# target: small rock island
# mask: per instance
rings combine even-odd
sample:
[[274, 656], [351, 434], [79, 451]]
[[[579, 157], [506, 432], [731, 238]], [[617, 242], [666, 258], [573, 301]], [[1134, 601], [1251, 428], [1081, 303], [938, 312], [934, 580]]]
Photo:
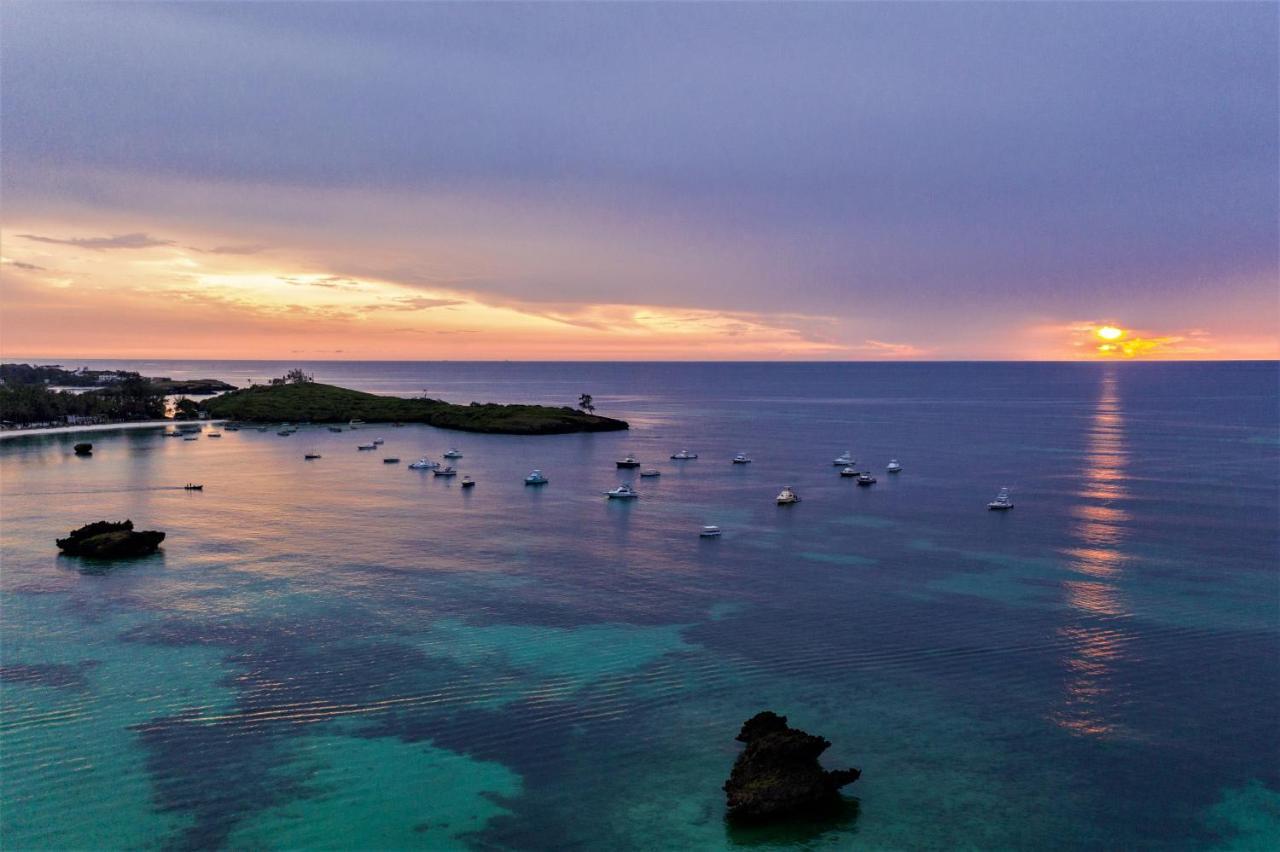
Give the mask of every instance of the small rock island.
[[293, 422], [340, 423], [355, 419], [371, 422], [421, 423], [437, 427], [464, 431], [520, 435], [538, 435], [625, 430], [630, 427], [627, 422], [567, 407], [485, 404], [458, 405], [428, 398], [413, 399], [373, 394], [310, 381], [249, 387], [226, 393], [205, 401], [204, 408], [213, 418], [249, 422]]
[[747, 746], [738, 757], [725, 786], [729, 819], [741, 822], [766, 822], [793, 816], [816, 814], [834, 808], [839, 802], [839, 789], [861, 777], [860, 769], [826, 771], [817, 759], [832, 744], [825, 739], [788, 726], [786, 717], [764, 710], [745, 722], [736, 738]]
[[99, 559], [113, 559], [137, 557], [154, 553], [166, 536], [164, 532], [152, 530], [135, 532], [131, 519], [120, 522], [101, 521], [88, 524], [70, 532], [66, 538], [56, 539], [56, 545], [67, 555]]

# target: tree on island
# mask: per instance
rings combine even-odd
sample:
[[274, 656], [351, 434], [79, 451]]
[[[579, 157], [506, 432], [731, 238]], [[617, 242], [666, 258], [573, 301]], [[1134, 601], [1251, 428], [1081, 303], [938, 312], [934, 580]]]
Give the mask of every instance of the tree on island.
[[585, 394], [580, 394], [578, 405], [579, 408], [588, 413], [594, 413], [595, 408], [593, 404], [593, 399], [592, 395], [583, 393]]
[[175, 401], [174, 406], [174, 414], [173, 416], [175, 420], [191, 420], [199, 418], [199, 408], [196, 402], [186, 397], [182, 397]]
[[288, 371], [283, 377], [270, 379], [270, 384], [274, 386], [293, 384], [303, 384], [315, 382], [313, 376], [305, 373], [301, 368], [295, 368]]

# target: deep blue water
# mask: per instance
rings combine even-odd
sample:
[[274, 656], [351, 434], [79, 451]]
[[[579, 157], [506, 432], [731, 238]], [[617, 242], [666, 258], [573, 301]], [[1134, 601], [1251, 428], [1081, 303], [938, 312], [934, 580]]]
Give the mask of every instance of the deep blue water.
[[[1280, 368], [1275, 364], [739, 364], [312, 363], [315, 379], [378, 392], [565, 404], [591, 392], [601, 413], [630, 420], [629, 433], [543, 437], [475, 436], [413, 426], [338, 433], [308, 426], [292, 437], [247, 430], [186, 443], [149, 431], [95, 434], [92, 459], [72, 456], [73, 435], [0, 441], [3, 531], [2, 835], [5, 848], [848, 848], [1273, 848], [1280, 844]], [[732, 739], [742, 719], [767, 707], [834, 742], [825, 762], [863, 768], [842, 820], [764, 831], [726, 828], [720, 787], [738, 750]], [[55, 554], [54, 536], [106, 516], [169, 532], [161, 555], [101, 571]], [[295, 363], [64, 362], [242, 382], [280, 374]], [[613, 461], [629, 451], [664, 471], [632, 505], [606, 501], [599, 493], [623, 479]], [[404, 468], [407, 461], [460, 448], [459, 469], [479, 480], [474, 491]], [[839, 478], [830, 460], [847, 448], [880, 477], [870, 489]], [[1017, 509], [1002, 515], [983, 508], [1002, 484], [1012, 487]], [[799, 506], [774, 505], [783, 484], [801, 492]], [[539, 490], [520, 482], [536, 466], [552, 480]], [[382, 453], [356, 453], [356, 442], [383, 436]], [[725, 528], [722, 540], [698, 539], [704, 522]], [[683, 446], [701, 454], [695, 462], [668, 461]], [[882, 473], [891, 456], [903, 461], [902, 475]]]

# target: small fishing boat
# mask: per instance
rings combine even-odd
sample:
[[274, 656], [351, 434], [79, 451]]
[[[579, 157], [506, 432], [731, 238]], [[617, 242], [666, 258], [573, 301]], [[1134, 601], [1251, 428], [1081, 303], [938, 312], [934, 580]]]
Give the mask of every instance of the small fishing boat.
[[862, 472], [857, 478], [857, 484], [860, 486], [869, 486], [875, 484], [878, 479], [868, 472]]
[[188, 482], [183, 486], [184, 490], [193, 491], [202, 491], [204, 486], [201, 484], [192, 483]]
[[734, 464], [744, 464], [751, 463], [752, 460], [744, 453], [739, 453], [733, 457], [732, 462]]
[[183, 437], [183, 441], [194, 441], [198, 440], [198, 436], [188, 435]]
[[457, 470], [450, 466], [441, 468], [437, 468], [433, 471], [433, 475], [439, 477], [454, 477], [457, 473]]
[[687, 449], [683, 449], [671, 455], [670, 458], [674, 460], [686, 460], [697, 459], [698, 457], [697, 453], [690, 453]]
[[92, 443], [76, 443], [73, 448], [74, 455], [84, 456], [88, 456], [92, 455]]
[[463, 454], [455, 448], [451, 448], [442, 454], [443, 458], [451, 459], [462, 458]]
[[376, 449], [376, 444], [369, 443], [371, 444], [364, 444], [358, 445], [357, 449], [361, 451], [370, 451]]
[[794, 504], [800, 502], [800, 496], [793, 490], [791, 486], [785, 486], [777, 496], [776, 501], [778, 505], [785, 505]]
[[902, 464], [896, 459], [892, 459], [887, 466], [886, 470], [890, 473], [899, 473], [902, 469]]
[[841, 469], [839, 476], [848, 478], [857, 477], [860, 473], [853, 467], [849, 466]]
[[718, 526], [712, 525], [704, 525], [699, 534], [701, 538], [708, 538], [719, 537], [721, 534], [721, 530]]
[[384, 439], [380, 438], [375, 438], [372, 443], [375, 445], [379, 446], [385, 443]]
[[618, 485], [615, 489], [603, 492], [606, 497], [610, 499], [637, 499], [640, 495], [627, 483], [623, 483]]
[[549, 481], [540, 469], [536, 469], [526, 476], [524, 481], [526, 485], [540, 485], [547, 484]]
[[850, 451], [846, 450], [844, 453], [833, 460], [833, 465], [844, 467], [855, 465], [855, 460]]
[[335, 433], [340, 433], [344, 430], [339, 426], [329, 426], [328, 431]]
[[657, 477], [661, 475], [661, 471], [655, 468], [650, 468], [641, 471], [639, 475], [642, 477], [649, 477], [647, 478]]
[[463, 488], [470, 488], [475, 486], [476, 482], [469, 476], [464, 476], [460, 482], [460, 486]]
[[640, 463], [633, 455], [628, 455], [624, 458], [616, 461], [617, 468], [628, 469], [640, 467]]
[[182, 437], [182, 433], [177, 431], [168, 431], [164, 433], [164, 437]]
[[990, 510], [1000, 511], [1011, 510], [1014, 506], [1007, 487], [1002, 487], [999, 491], [995, 499], [987, 504], [987, 508]]
[[439, 463], [433, 462], [424, 457], [422, 457], [416, 461], [409, 463], [408, 468], [416, 470], [430, 470], [440, 467]]
[[309, 452], [304, 455], [304, 460], [312, 460], [321, 458], [321, 454], [314, 452]]
[[222, 437], [221, 433], [217, 432], [209, 432], [206, 437], [213, 438], [218, 438]]
[[383, 462], [385, 464], [397, 464], [401, 461], [399, 457], [384, 457]]

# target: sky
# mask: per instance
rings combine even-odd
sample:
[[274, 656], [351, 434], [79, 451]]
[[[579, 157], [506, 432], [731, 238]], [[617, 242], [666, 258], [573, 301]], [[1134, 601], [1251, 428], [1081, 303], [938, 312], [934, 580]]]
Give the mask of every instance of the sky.
[[832, 3], [826, 4], [4, 3], [0, 9], [0, 356], [33, 358], [570, 359], [906, 360], [1280, 357], [1280, 3]]

